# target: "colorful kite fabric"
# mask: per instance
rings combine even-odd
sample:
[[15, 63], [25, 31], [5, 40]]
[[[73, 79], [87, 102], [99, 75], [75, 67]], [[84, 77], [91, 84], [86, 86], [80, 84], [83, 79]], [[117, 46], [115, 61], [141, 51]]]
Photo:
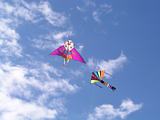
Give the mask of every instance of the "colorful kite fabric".
[[106, 86], [113, 90], [113, 91], [117, 89], [116, 88], [108, 83], [109, 82], [105, 82], [103, 79], [105, 74], [105, 71], [101, 70], [101, 71], [92, 72], [91, 79], [91, 84], [95, 84], [97, 86], [101, 88], [102, 87], [97, 84], [99, 82], [105, 86]]
[[50, 55], [57, 55], [63, 57], [65, 62], [64, 61], [64, 65], [66, 61], [69, 62], [69, 60], [73, 59], [74, 60], [78, 61], [82, 63], [86, 63], [80, 54], [74, 47], [74, 43], [70, 40], [69, 40], [65, 42], [64, 45], [61, 46], [52, 52]]
[[96, 80], [98, 82], [104, 78], [105, 73], [106, 72], [102, 70], [100, 71], [92, 72], [91, 80], [91, 84], [93, 81], [95, 84]]
[[72, 54], [71, 55], [73, 60], [76, 60], [83, 63], [86, 63], [82, 57], [79, 53], [74, 47], [71, 51]]
[[63, 46], [61, 46], [55, 50], [53, 52], [52, 51], [50, 55], [58, 55], [64, 57], [65, 57], [65, 47]]

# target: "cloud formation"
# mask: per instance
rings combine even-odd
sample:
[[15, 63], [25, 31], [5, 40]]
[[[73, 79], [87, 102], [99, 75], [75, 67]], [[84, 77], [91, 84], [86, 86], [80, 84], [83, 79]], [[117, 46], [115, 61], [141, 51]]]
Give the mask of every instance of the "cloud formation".
[[[50, 118], [54, 119], [58, 113], [63, 111], [62, 110], [66, 108], [63, 108], [56, 107], [54, 106], [58, 106], [65, 107], [57, 103], [51, 104], [53, 100], [55, 100], [54, 96], [60, 98], [57, 96], [61, 96], [61, 94], [68, 94], [72, 93], [76, 91], [78, 87], [76, 85], [72, 85], [69, 81], [60, 77], [58, 77], [60, 75], [53, 68], [48, 65], [43, 63], [39, 64], [39, 67], [35, 68], [29, 68], [19, 65], [14, 65], [10, 63], [0, 63], [0, 69], [1, 67], [0, 74], [1, 78], [0, 83], [1, 84], [0, 91], [0, 103], [1, 119], [4, 120], [8, 120], [11, 115], [13, 120], [30, 118], [38, 120], [46, 118]], [[52, 72], [55, 76], [58, 75], [57, 77], [50, 76]], [[50, 106], [46, 107], [46, 101], [48, 105]], [[64, 103], [59, 103], [62, 104]], [[40, 115], [38, 114], [41, 113]]]
[[21, 45], [20, 44], [20, 40], [22, 39], [20, 35], [16, 30], [19, 26], [25, 22], [28, 22], [33, 23], [38, 22], [42, 20], [46, 20], [49, 23], [54, 27], [61, 27], [66, 23], [67, 19], [64, 15], [60, 13], [53, 10], [49, 2], [45, 1], [36, 2], [32, 2], [28, 3], [24, 0], [18, 1], [20, 0], [15, 0], [11, 2], [7, 2], [3, 0], [1, 1], [0, 2], [0, 27], [0, 40], [1, 54], [5, 54], [7, 56], [22, 56], [22, 51], [23, 49]]
[[99, 61], [95, 59], [91, 58], [89, 58], [87, 64], [89, 68], [93, 69], [97, 69], [100, 70], [98, 69], [104, 70], [111, 74], [112, 74], [117, 70], [123, 67], [124, 63], [128, 62], [127, 61], [127, 58], [122, 52], [119, 57], [115, 59], [107, 60], [109, 61], [103, 60], [101, 60]]
[[93, 11], [92, 15], [94, 20], [97, 22], [101, 22], [101, 17], [112, 12], [112, 6], [107, 4], [102, 4], [104, 5], [100, 5], [100, 7], [94, 11]]
[[50, 34], [42, 35], [39, 36], [39, 37], [32, 40], [33, 44], [31, 45], [34, 47], [42, 50], [43, 48], [43, 50], [50, 49], [55, 49], [60, 46], [63, 45], [65, 40], [69, 38], [68, 37], [72, 36], [73, 34], [74, 33], [70, 30], [65, 30], [67, 31], [56, 31]]
[[57, 111], [55, 109], [51, 109], [47, 108], [44, 106], [39, 105], [35, 103], [29, 102], [24, 101], [21, 99], [14, 98], [1, 92], [0, 93], [0, 111], [2, 112], [0, 116], [0, 119], [3, 120], [11, 120], [9, 119], [16, 120], [25, 120], [30, 119], [34, 120], [47, 119], [55, 119], [57, 115]]
[[47, 21], [54, 26], [59, 26], [64, 25], [64, 24], [66, 21], [66, 17], [63, 15], [57, 12], [53, 11], [49, 3], [47, 2], [41, 2], [38, 7], [39, 12], [41, 12], [44, 16]]
[[142, 104], [137, 104], [132, 101], [133, 100], [127, 99], [125, 100], [123, 100], [121, 104], [118, 108], [115, 108], [113, 105], [109, 104], [104, 104], [95, 108], [93, 113], [90, 113], [87, 120], [112, 120], [117, 118], [124, 119], [129, 115], [134, 112], [140, 110], [142, 108]]
[[[12, 26], [12, 23], [15, 22], [11, 19], [6, 19], [0, 18], [0, 27], [1, 25], [0, 30], [0, 43], [1, 51], [0, 55], [5, 54], [7, 56], [13, 56], [11, 55], [21, 56], [22, 48], [19, 43], [20, 36], [16, 31], [14, 26]], [[17, 52], [14, 52], [15, 51]]]

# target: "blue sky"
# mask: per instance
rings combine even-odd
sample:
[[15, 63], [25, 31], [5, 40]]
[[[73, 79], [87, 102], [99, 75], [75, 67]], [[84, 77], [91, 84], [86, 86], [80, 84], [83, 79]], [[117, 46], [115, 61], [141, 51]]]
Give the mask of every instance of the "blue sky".
[[[0, 56], [0, 120], [93, 120], [115, 120], [124, 119], [128, 120], [159, 119], [159, 107], [160, 95], [158, 94], [159, 88], [159, 64], [160, 56], [158, 53], [160, 50], [159, 45], [160, 33], [159, 35], [160, 19], [159, 13], [160, 9], [158, 0], [153, 0], [141, 1], [137, 0], [131, 1], [123, 0], [119, 1], [109, 0], [70, 0], [66, 1], [60, 0], [11, 0], [0, 0], [0, 47], [1, 49]], [[82, 54], [87, 63], [86, 65], [73, 61], [63, 67], [63, 59], [57, 56], [49, 56], [50, 52], [62, 44], [66, 39], [72, 39], [74, 42], [78, 51]], [[107, 75], [105, 80], [117, 87], [117, 91], [113, 92], [107, 88], [104, 87], [101, 89], [89, 83], [91, 72], [99, 69], [103, 69], [112, 74], [112, 78], [107, 79]]]

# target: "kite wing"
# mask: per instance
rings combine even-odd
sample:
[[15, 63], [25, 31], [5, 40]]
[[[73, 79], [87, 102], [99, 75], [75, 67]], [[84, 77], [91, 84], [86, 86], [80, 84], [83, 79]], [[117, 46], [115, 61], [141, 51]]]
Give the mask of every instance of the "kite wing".
[[102, 80], [105, 76], [105, 71], [103, 70], [99, 70], [101, 71], [98, 71], [100, 79]]
[[93, 74], [98, 78], [96, 79], [102, 80], [103, 79], [105, 75], [105, 71], [104, 70], [100, 70], [100, 71], [93, 72]]
[[65, 53], [64, 55], [65, 47], [63, 46], [61, 46], [55, 50], [49, 54], [52, 55], [58, 55], [64, 57]]
[[104, 75], [105, 71], [101, 70], [101, 71], [92, 72], [91, 81], [92, 84], [94, 84], [98, 82], [100, 82], [100, 79], [101, 81], [104, 77]]
[[94, 83], [100, 82], [99, 79], [95, 73], [96, 72], [92, 72], [91, 81], [92, 84], [96, 84]]
[[74, 48], [71, 50], [72, 55], [71, 53], [71, 55], [73, 60], [76, 60], [83, 63], [86, 63], [78, 51]]

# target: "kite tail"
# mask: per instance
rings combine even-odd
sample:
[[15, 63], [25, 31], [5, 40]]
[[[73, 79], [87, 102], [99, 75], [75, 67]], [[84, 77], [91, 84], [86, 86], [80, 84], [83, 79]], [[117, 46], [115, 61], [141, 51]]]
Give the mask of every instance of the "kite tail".
[[66, 59], [64, 57], [64, 66], [66, 63]]
[[65, 58], [64, 59], [64, 66], [67, 62], [68, 64], [70, 60]]
[[116, 89], [117, 88], [109, 84], [109, 86], [107, 86], [111, 89], [113, 90], [111, 91], [115, 91]]

